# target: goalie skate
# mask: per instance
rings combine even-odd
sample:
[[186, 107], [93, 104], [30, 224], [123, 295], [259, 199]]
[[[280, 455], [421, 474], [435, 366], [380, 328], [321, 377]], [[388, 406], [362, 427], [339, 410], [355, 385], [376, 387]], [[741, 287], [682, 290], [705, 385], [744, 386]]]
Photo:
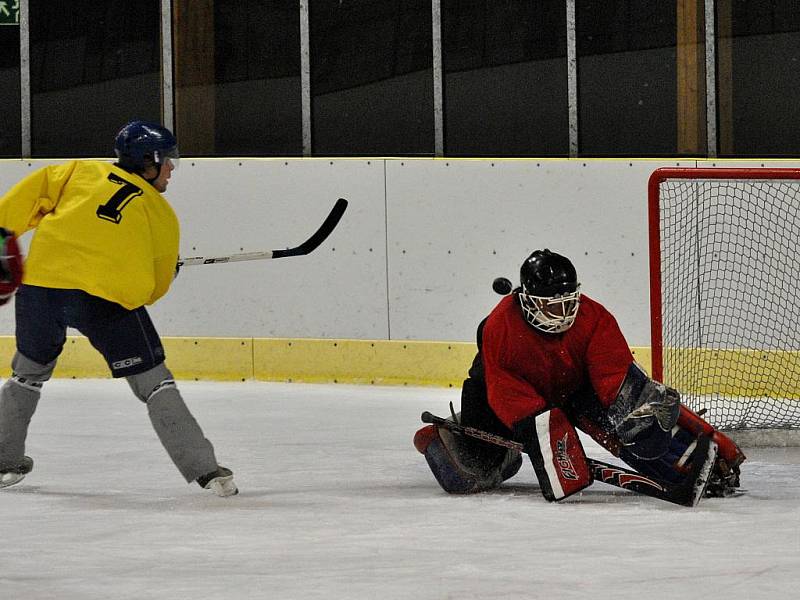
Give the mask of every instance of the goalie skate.
[[738, 496], [743, 494], [746, 490], [739, 487], [740, 471], [738, 466], [731, 468], [724, 459], [718, 457], [709, 477], [709, 482], [706, 488], [705, 493], [706, 497], [717, 497], [717, 498]]
[[0, 471], [0, 488], [9, 487], [18, 483], [24, 479], [26, 475], [33, 469], [33, 461], [30, 457], [24, 456], [20, 465]]
[[706, 436], [701, 436], [698, 441], [692, 461], [692, 467], [688, 476], [686, 485], [687, 501], [687, 506], [696, 506], [699, 502], [706, 494], [707, 488], [710, 482], [713, 468], [717, 457], [718, 447], [716, 443]]

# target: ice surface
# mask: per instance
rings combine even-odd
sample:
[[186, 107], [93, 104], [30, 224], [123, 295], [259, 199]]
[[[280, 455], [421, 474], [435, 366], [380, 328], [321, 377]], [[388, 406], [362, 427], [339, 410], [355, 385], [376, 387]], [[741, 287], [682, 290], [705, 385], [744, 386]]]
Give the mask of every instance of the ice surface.
[[[179, 382], [188, 404], [216, 448], [219, 462], [234, 469], [241, 495], [221, 499], [183, 481], [152, 432], [145, 410], [123, 381], [59, 380], [48, 382], [30, 430], [27, 452], [37, 461], [34, 471], [19, 485], [0, 491], [0, 598], [12, 600], [210, 599], [529, 599], [796, 598], [800, 587], [800, 448], [750, 449], [743, 470], [744, 497], [706, 500], [692, 510], [598, 484], [561, 504], [548, 504], [541, 496], [528, 460], [519, 474], [496, 492], [472, 496], [446, 496], [411, 443], [423, 409], [446, 415], [449, 400], [458, 405], [458, 390], [389, 387], [299, 384]], [[590, 441], [586, 453], [607, 461], [611, 457]]]

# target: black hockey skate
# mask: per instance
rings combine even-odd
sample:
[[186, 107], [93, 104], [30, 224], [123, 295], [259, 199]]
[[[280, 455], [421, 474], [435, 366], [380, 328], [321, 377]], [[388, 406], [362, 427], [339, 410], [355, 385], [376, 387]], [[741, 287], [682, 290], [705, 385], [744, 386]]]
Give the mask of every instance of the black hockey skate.
[[24, 479], [26, 475], [32, 471], [34, 462], [30, 457], [24, 456], [20, 464], [13, 467], [0, 469], [0, 488], [8, 487], [20, 482]]
[[238, 494], [238, 489], [233, 479], [233, 474], [231, 470], [225, 467], [219, 466], [216, 470], [203, 476], [198, 478], [197, 482], [202, 488], [212, 490], [217, 496], [225, 497]]
[[723, 459], [718, 458], [710, 475], [708, 484], [705, 491], [706, 497], [726, 497], [737, 496], [742, 494], [746, 491], [740, 488], [740, 471], [739, 466], [730, 467]]

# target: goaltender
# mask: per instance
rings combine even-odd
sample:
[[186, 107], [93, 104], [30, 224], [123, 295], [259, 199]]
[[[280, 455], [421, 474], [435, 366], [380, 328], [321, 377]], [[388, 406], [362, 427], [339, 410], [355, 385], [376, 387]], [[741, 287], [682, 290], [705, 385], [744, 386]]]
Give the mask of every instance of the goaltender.
[[[600, 303], [581, 293], [575, 268], [569, 259], [546, 249], [534, 251], [523, 263], [520, 271], [521, 285], [515, 289], [495, 290], [507, 294], [477, 328], [478, 351], [461, 391], [461, 411], [450, 418], [462, 426], [516, 441], [530, 457], [546, 500], [561, 500], [592, 484], [594, 478], [575, 428], [582, 430], [641, 475], [663, 484], [664, 489], [697, 494], [692, 505], [702, 496], [730, 496], [739, 485], [739, 466], [745, 458], [735, 443], [681, 403], [678, 392], [653, 380], [637, 365], [614, 317]], [[415, 434], [414, 445], [424, 455], [437, 481], [448, 493], [471, 493], [493, 489], [517, 473], [523, 462], [519, 451], [456, 433], [436, 424], [423, 427]], [[677, 498], [658, 496], [675, 502]]]

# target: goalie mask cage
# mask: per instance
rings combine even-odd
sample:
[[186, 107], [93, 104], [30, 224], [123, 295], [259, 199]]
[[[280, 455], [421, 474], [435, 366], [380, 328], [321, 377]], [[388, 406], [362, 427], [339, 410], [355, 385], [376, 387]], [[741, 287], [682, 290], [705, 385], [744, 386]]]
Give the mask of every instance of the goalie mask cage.
[[728, 430], [788, 430], [800, 428], [800, 243], [800, 169], [659, 168], [649, 179], [649, 222], [650, 244], [652, 377], [680, 391], [685, 405], [696, 411], [705, 410], [704, 418], [717, 428]]

